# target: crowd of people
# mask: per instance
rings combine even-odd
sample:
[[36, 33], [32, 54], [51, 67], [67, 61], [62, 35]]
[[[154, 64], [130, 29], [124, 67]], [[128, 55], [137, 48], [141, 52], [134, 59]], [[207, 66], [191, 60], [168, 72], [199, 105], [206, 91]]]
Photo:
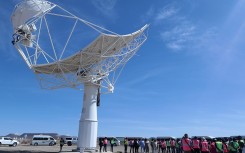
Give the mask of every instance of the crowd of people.
[[124, 143], [124, 152], [127, 153], [127, 152], [132, 153], [151, 153], [149, 152], [156, 153], [242, 153], [242, 150], [244, 146], [244, 140], [239, 136], [234, 138], [226, 139], [219, 139], [221, 138], [207, 140], [203, 137], [198, 139], [197, 137], [193, 137], [191, 140], [188, 136], [188, 134], [185, 134], [182, 139], [139, 139], [131, 139], [125, 138]]
[[[219, 138], [209, 139], [207, 140], [203, 137], [199, 138], [195, 137], [191, 138], [188, 137], [188, 134], [183, 134], [185, 135], [181, 138], [173, 139], [175, 138], [161, 139], [162, 138], [154, 139], [143, 139], [129, 138], [125, 138], [123, 143], [124, 147], [124, 152], [127, 153], [182, 153], [242, 153], [242, 152], [244, 145], [244, 141], [241, 136], [236, 137], [232, 138]], [[114, 139], [110, 139], [108, 140], [106, 136], [105, 138], [100, 138], [99, 140], [100, 152], [107, 152], [107, 145], [110, 144], [110, 151], [113, 152], [113, 147], [115, 144]]]
[[[99, 139], [99, 144], [100, 150], [99, 148], [100, 152], [104, 151], [102, 152], [107, 152], [107, 145], [110, 144], [110, 151], [113, 152], [113, 146], [115, 146], [115, 140], [113, 138], [108, 140], [106, 136], [104, 139], [100, 138]], [[102, 149], [103, 147], [103, 151]]]

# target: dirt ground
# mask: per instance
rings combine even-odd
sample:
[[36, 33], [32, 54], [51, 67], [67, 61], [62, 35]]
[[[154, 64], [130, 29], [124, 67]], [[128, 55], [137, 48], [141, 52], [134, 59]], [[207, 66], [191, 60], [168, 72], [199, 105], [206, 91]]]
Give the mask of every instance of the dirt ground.
[[[39, 146], [23, 145], [19, 145], [15, 147], [4, 146], [0, 146], [0, 153], [52, 153], [56, 152], [56, 153], [60, 151], [59, 145], [51, 146]], [[76, 149], [78, 147], [74, 145], [72, 146], [70, 146], [64, 145], [62, 151], [64, 153], [69, 152], [73, 152], [72, 150]], [[113, 152], [122, 152], [123, 150], [123, 146], [116, 146], [115, 148], [114, 146]], [[110, 146], [107, 147], [108, 152], [106, 153], [110, 153]], [[99, 149], [99, 147], [96, 148]]]

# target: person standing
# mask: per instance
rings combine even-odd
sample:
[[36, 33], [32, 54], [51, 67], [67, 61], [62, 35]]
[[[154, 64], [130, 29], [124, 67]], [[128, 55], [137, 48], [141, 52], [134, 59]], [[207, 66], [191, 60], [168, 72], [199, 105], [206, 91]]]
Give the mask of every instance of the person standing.
[[201, 150], [200, 148], [201, 152], [202, 153], [209, 153], [209, 145], [206, 139], [203, 137], [202, 139], [201, 146]]
[[219, 153], [223, 153], [223, 145], [221, 141], [219, 140], [221, 139], [217, 139], [215, 142], [216, 152]]
[[154, 139], [152, 139], [150, 140], [150, 144], [152, 152], [153, 153], [154, 151]]
[[139, 144], [140, 144], [141, 151], [140, 149], [141, 153], [143, 153], [145, 152], [145, 143], [143, 139], [141, 139]]
[[103, 141], [104, 149], [103, 147], [103, 152], [107, 152], [107, 147], [108, 141], [106, 136]]
[[102, 148], [104, 144], [103, 143], [103, 139], [101, 138], [99, 138], [99, 142], [100, 152], [102, 151]]
[[215, 141], [217, 140], [213, 139], [210, 146], [210, 153], [217, 153], [216, 150]]
[[184, 134], [184, 136], [181, 141], [182, 145], [182, 146], [184, 153], [192, 153], [191, 142], [192, 141], [188, 138], [188, 134]]
[[238, 148], [239, 153], [242, 153], [242, 151], [244, 147], [244, 141], [241, 136], [238, 136], [238, 138], [239, 150]]
[[149, 143], [150, 143], [148, 139], [145, 139], [145, 152], [148, 153], [149, 153]]
[[166, 140], [167, 151], [165, 152], [170, 153], [170, 139], [166, 139]]
[[128, 141], [127, 136], [124, 140], [124, 152], [127, 153]]
[[152, 153], [156, 153], [157, 149], [157, 142], [158, 141], [154, 140], [152, 146], [153, 144], [152, 149]]
[[181, 153], [180, 150], [180, 140], [178, 139], [176, 139], [175, 143], [176, 153]]
[[222, 141], [223, 149], [223, 153], [228, 153], [229, 151], [228, 152], [228, 147], [226, 143], [226, 140], [224, 138]]
[[134, 149], [134, 153], [137, 153], [137, 141], [138, 140], [134, 139], [133, 147]]
[[134, 140], [132, 138], [129, 143], [130, 149], [130, 153], [131, 153], [132, 150], [132, 153], [134, 153]]
[[138, 139], [134, 139], [134, 149], [135, 151], [133, 152], [138, 153], [139, 145], [140, 147]]
[[63, 146], [65, 142], [63, 138], [61, 138], [60, 141], [60, 153], [62, 150]]
[[158, 139], [157, 142], [157, 147], [158, 153], [162, 152], [161, 151], [161, 139]]
[[114, 138], [111, 138], [110, 141], [111, 148], [111, 152], [113, 152], [113, 147], [115, 144]]
[[176, 146], [175, 145], [175, 140], [174, 139], [170, 139], [171, 152], [174, 153], [175, 153]]
[[136, 148], [137, 152], [138, 153], [139, 153], [140, 144], [140, 140], [138, 138], [137, 141], [137, 147], [136, 145], [137, 149]]
[[231, 138], [229, 143], [228, 146], [229, 153], [237, 153], [238, 151], [239, 145], [235, 138], [231, 139], [233, 138]]
[[196, 136], [195, 136], [192, 142], [194, 151], [194, 153], [200, 153], [200, 142], [197, 138]]
[[166, 142], [164, 138], [161, 142], [161, 147], [162, 153], [165, 153], [166, 151]]

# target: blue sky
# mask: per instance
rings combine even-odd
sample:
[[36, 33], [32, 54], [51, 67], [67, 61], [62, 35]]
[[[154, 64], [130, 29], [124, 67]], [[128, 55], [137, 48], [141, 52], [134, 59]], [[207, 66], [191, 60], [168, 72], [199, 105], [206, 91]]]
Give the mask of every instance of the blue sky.
[[[190, 135], [206, 135], [217, 136], [244, 135], [245, 121], [245, 59], [245, 22], [244, 18], [245, 8], [245, 2], [237, 0], [232, 1], [214, 0], [207, 0], [203, 1], [189, 0], [182, 1], [176, 0], [156, 0], [152, 1], [142, 0], [71, 0], [51, 0], [80, 17], [111, 30], [120, 34], [126, 34], [137, 30], [145, 24], [150, 24], [147, 40], [135, 57], [130, 60], [124, 69], [117, 83], [113, 94], [106, 94], [101, 96], [101, 105], [98, 109], [99, 126], [98, 131], [98, 136], [142, 136], [146, 137], [171, 135], [179, 137], [186, 133]], [[40, 132], [56, 132], [60, 134], [77, 135], [83, 96], [83, 91], [71, 89], [45, 90], [40, 88], [38, 81], [33, 73], [27, 66], [12, 45], [12, 27], [10, 19], [13, 8], [20, 0], [0, 0], [0, 67], [1, 71], [0, 80], [0, 108], [1, 112], [0, 135], [5, 135], [9, 133]]]

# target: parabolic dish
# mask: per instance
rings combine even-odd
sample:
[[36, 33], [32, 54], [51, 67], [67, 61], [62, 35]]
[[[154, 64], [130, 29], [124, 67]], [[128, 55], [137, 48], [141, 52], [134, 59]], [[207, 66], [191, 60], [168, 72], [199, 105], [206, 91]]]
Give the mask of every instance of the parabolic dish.
[[146, 25], [139, 30], [133, 33], [125, 35], [120, 35], [78, 17], [59, 6], [50, 2], [42, 0], [24, 0], [16, 6], [11, 17], [14, 30], [13, 39], [13, 44], [16, 48], [28, 66], [32, 69], [39, 79], [42, 87], [45, 88], [52, 89], [66, 87], [76, 88], [86, 82], [100, 83], [102, 87], [109, 88], [113, 87], [122, 69], [126, 63], [138, 50], [141, 45], [146, 41], [147, 37], [146, 30], [147, 32], [148, 25]]

